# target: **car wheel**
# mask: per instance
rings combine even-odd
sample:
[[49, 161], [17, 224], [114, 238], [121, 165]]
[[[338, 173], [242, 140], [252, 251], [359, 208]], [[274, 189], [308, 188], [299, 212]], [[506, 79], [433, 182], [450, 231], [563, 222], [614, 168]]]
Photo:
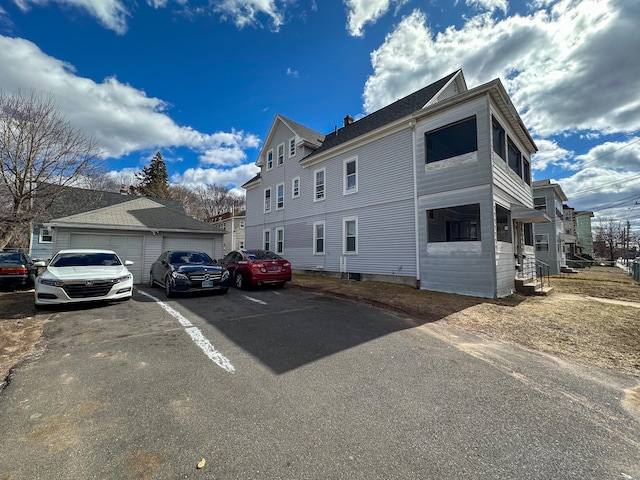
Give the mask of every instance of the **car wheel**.
[[155, 288], [155, 281], [152, 273], [150, 273], [149, 287], [151, 288]]
[[166, 297], [170, 298], [170, 297], [174, 296], [174, 294], [169, 276], [165, 280], [165, 293]]
[[235, 278], [235, 286], [239, 289], [243, 289], [245, 286], [245, 281], [243, 275], [240, 273], [236, 273]]

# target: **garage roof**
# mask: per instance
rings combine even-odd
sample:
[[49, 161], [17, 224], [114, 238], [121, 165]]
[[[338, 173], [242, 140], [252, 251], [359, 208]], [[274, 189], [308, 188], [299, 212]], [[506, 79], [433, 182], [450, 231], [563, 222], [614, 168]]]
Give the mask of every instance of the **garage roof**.
[[58, 218], [46, 223], [47, 226], [62, 227], [78, 227], [117, 230], [131, 230], [161, 232], [176, 232], [225, 233], [225, 231], [195, 219], [147, 198], [142, 197], [127, 202], [74, 215]]

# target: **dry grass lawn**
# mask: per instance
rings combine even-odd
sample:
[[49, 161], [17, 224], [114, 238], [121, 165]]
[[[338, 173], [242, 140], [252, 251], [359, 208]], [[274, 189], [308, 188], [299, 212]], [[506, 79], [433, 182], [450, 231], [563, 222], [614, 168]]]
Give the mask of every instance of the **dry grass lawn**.
[[[358, 282], [307, 275], [296, 275], [292, 284], [303, 288], [318, 289], [342, 297], [354, 298], [368, 303], [393, 309], [408, 315], [421, 322], [443, 321], [463, 329], [479, 332], [498, 340], [515, 343], [544, 352], [567, 357], [585, 363], [640, 377], [640, 285], [618, 267], [595, 267], [574, 274], [551, 278], [553, 292], [547, 296], [526, 297], [517, 295], [495, 300], [417, 290], [404, 286], [370, 282]], [[597, 299], [631, 302], [636, 304], [620, 304]]]

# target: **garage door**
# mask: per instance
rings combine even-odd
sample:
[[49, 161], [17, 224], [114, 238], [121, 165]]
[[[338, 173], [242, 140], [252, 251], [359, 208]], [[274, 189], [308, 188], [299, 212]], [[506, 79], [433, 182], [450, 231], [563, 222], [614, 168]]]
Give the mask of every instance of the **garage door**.
[[193, 250], [205, 252], [213, 258], [214, 258], [214, 243], [213, 239], [190, 238], [170, 237], [164, 237], [163, 244], [163, 250]]
[[131, 272], [134, 276], [134, 283], [139, 283], [142, 281], [143, 255], [143, 236], [116, 235], [86, 234], [72, 233], [70, 237], [70, 244], [71, 248], [89, 248], [114, 250], [120, 257], [123, 261], [130, 260], [135, 263], [128, 267]]

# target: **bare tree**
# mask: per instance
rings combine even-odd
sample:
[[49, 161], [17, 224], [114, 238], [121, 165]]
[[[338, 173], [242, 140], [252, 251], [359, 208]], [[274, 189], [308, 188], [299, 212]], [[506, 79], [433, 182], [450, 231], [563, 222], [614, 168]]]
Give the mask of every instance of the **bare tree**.
[[237, 198], [228, 187], [214, 184], [206, 187], [202, 186], [196, 188], [195, 192], [200, 202], [205, 217], [204, 220], [208, 220], [220, 214], [232, 211]]
[[600, 217], [596, 231], [595, 240], [603, 246], [610, 261], [616, 260], [615, 259], [623, 241], [623, 228], [621, 222], [612, 217]]
[[169, 198], [181, 202], [186, 214], [196, 219], [204, 221], [205, 217], [204, 212], [197, 195], [192, 189], [183, 185], [169, 185], [168, 190]]
[[0, 249], [28, 230], [32, 221], [45, 211], [51, 205], [62, 190], [58, 188], [47, 189], [47, 185], [64, 186], [77, 185], [82, 178], [92, 175], [100, 167], [99, 152], [96, 142], [74, 127], [60, 114], [51, 95], [44, 96], [32, 90], [28, 96], [18, 92], [10, 95], [0, 91], [0, 184], [3, 188], [2, 203], [8, 208], [0, 213]]

